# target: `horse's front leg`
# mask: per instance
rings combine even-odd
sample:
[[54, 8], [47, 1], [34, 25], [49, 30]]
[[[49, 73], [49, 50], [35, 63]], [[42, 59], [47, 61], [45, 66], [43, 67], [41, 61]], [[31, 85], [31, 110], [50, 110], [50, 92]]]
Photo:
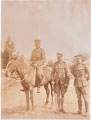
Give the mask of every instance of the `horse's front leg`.
[[29, 90], [27, 90], [25, 89], [26, 102], [26, 112], [29, 111], [30, 107], [29, 104]]
[[54, 91], [54, 85], [50, 83], [51, 93], [51, 104], [50, 109], [54, 108], [54, 94], [55, 96]]
[[50, 83], [51, 91], [51, 105], [54, 105], [54, 85]]
[[33, 101], [34, 103], [33, 98], [33, 86], [31, 86], [30, 89], [30, 100], [32, 105], [32, 109], [33, 111], [34, 107]]
[[46, 91], [46, 100], [45, 104], [46, 106], [49, 102], [49, 95], [50, 91], [48, 87], [48, 84], [44, 85], [44, 87]]

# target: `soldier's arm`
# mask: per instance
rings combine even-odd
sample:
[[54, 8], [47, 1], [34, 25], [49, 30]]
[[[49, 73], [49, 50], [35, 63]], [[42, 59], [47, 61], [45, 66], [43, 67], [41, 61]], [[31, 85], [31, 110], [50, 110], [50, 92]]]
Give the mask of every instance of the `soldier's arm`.
[[46, 58], [44, 49], [42, 49], [42, 53], [41, 58], [43, 63], [47, 62], [46, 61]]
[[66, 79], [66, 83], [64, 83], [68, 85], [69, 84], [70, 74], [69, 70], [69, 66], [65, 63], [65, 71]]
[[31, 62], [33, 59], [33, 57], [34, 51], [33, 49], [32, 54], [30, 60]]
[[72, 64], [71, 68], [71, 72], [74, 77], [75, 77], [74, 66]]
[[42, 48], [41, 50], [41, 60], [38, 60], [37, 63], [39, 66], [44, 64], [46, 60], [45, 53], [45, 52]]
[[70, 75], [69, 66], [66, 62], [65, 65], [65, 73], [68, 78]]
[[33, 49], [31, 57], [29, 61], [30, 66], [33, 62], [33, 57], [34, 51]]
[[54, 84], [54, 80], [55, 70], [55, 63], [52, 70], [52, 79], [51, 83]]
[[41, 59], [36, 61], [36, 64], [39, 66], [43, 65], [46, 61], [45, 52], [42, 48], [41, 51]]
[[89, 66], [85, 65], [85, 71], [87, 76], [87, 80], [91, 79], [90, 78]]

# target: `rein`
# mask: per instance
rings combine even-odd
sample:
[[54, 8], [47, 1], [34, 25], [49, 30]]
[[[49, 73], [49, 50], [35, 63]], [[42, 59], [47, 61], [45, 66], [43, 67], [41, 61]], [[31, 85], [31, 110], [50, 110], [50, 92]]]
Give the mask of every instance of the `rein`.
[[[20, 83], [23, 82], [25, 80], [25, 75], [28, 74], [28, 72], [24, 73], [23, 76], [24, 76], [24, 78], [20, 80], [17, 80], [17, 78], [16, 77], [14, 77], [16, 82]], [[21, 70], [22, 68], [20, 67]], [[19, 75], [19, 76], [21, 76]], [[21, 78], [21, 77], [20, 78]]]
[[[14, 78], [15, 81], [19, 83], [23, 82], [25, 79], [25, 78], [21, 80], [17, 80], [17, 78], [16, 77], [12, 77], [10, 78]], [[25, 75], [29, 72], [27, 72], [23, 75]]]
[[[17, 68], [19, 68], [18, 71], [17, 71], [17, 69], [16, 69], [13, 71], [13, 73], [14, 71], [15, 73], [16, 71], [19, 76], [20, 80], [19, 79], [18, 81], [16, 76], [12, 76], [12, 75], [13, 74], [9, 75], [9, 77], [14, 78], [15, 81], [19, 83], [23, 82], [25, 79], [25, 75], [28, 74], [29, 71], [28, 71], [23, 74], [23, 79], [22, 79], [20, 74], [18, 72], [19, 70], [20, 72], [22, 69], [18, 62], [16, 63], [15, 61], [14, 64], [16, 66], [20, 66]], [[7, 66], [7, 68], [8, 68], [11, 63], [11, 61], [10, 61]], [[7, 69], [5, 70], [7, 71]]]
[[23, 82], [25, 79], [25, 78], [21, 80], [17, 80], [16, 77], [11, 77], [14, 78], [15, 81], [19, 83]]

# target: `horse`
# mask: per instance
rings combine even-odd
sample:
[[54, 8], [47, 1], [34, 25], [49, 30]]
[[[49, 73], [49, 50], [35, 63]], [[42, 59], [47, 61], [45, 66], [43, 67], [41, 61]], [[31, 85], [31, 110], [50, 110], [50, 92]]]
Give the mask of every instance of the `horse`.
[[[30, 99], [32, 107], [31, 108], [31, 112], [34, 108], [34, 105], [33, 100], [34, 102], [33, 91], [36, 86], [37, 88], [36, 79], [36, 68], [28, 65], [24, 62], [22, 61], [23, 62], [19, 61], [13, 61], [9, 63], [6, 68], [5, 75], [5, 76], [10, 77], [8, 76], [12, 76], [12, 73], [17, 72], [17, 73], [20, 77], [20, 81], [19, 81], [21, 84], [24, 90], [26, 98], [26, 111], [24, 112], [28, 112], [30, 111], [29, 98], [29, 93], [30, 95]], [[53, 99], [53, 92], [54, 94], [53, 90], [54, 92], [51, 81], [51, 76], [53, 63], [51, 61], [43, 68], [45, 69], [44, 72], [45, 74], [46, 72], [45, 77], [47, 79], [43, 80], [45, 81], [41, 80], [43, 82], [40, 84], [42, 87], [43, 85], [46, 91], [46, 100], [45, 104], [46, 106], [49, 102], [49, 97], [50, 89], [48, 88], [48, 84], [50, 84], [51, 92], [51, 97], [52, 97], [51, 101], [51, 105], [53, 105], [54, 104]]]

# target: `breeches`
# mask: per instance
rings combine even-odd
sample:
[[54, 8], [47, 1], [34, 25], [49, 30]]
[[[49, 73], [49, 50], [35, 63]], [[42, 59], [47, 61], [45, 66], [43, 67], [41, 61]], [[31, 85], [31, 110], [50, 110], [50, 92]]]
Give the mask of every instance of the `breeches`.
[[64, 84], [54, 84], [54, 88], [55, 94], [56, 92], [59, 97], [61, 92], [61, 96], [65, 96], [63, 95], [67, 92], [67, 88], [69, 87], [65, 87]]
[[75, 90], [77, 95], [78, 100], [81, 100], [81, 96], [83, 96], [84, 99], [87, 103], [89, 99], [89, 86], [84, 86], [86, 87], [80, 87], [82, 88], [76, 87], [75, 86]]

